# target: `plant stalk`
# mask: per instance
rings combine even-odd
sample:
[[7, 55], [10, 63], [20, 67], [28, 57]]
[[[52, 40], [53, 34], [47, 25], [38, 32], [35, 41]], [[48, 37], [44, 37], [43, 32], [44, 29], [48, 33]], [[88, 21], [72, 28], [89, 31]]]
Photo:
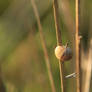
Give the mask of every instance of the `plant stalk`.
[[[58, 6], [58, 0], [54, 0], [53, 3], [54, 15], [55, 25], [56, 31], [57, 45], [58, 45], [62, 46], [61, 33], [59, 21], [59, 17]], [[59, 60], [59, 64], [60, 72], [61, 86], [61, 88], [62, 92], [65, 92], [64, 79], [64, 67], [63, 63]]]
[[52, 91], [52, 92], [56, 92], [56, 90], [54, 82], [52, 73], [51, 69], [50, 62], [47, 49], [45, 39], [43, 33], [43, 31], [40, 19], [36, 5], [34, 0], [31, 0], [32, 5], [34, 12], [37, 22], [39, 30], [41, 42], [42, 44], [44, 54], [46, 62], [47, 69], [49, 78]]
[[79, 31], [80, 19], [80, 15], [79, 17], [80, 13], [80, 0], [76, 0], [75, 4], [76, 2], [76, 31], [75, 35], [76, 49], [76, 70], [77, 76], [76, 77], [76, 81], [77, 85], [76, 83], [77, 88], [77, 92], [81, 92], [80, 87], [80, 52], [79, 54], [80, 47], [79, 49], [80, 45], [79, 47], [80, 43]]

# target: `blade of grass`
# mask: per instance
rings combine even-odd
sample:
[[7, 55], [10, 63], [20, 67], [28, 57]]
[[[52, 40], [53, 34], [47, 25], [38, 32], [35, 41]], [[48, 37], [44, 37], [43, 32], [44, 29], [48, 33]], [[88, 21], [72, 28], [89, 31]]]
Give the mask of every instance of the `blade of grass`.
[[91, 49], [92, 45], [92, 40], [91, 38], [89, 45], [90, 45], [89, 48], [88, 57], [86, 63], [87, 61], [85, 69], [86, 71], [85, 80], [83, 92], [89, 92], [90, 88], [91, 76], [92, 64], [92, 47]]
[[47, 50], [45, 39], [43, 33], [42, 29], [43, 31], [42, 26], [40, 20], [40, 19], [36, 5], [34, 0], [31, 0], [32, 5], [35, 15], [37, 22], [39, 30], [40, 36], [41, 41], [44, 53], [45, 58], [46, 60], [46, 64], [48, 73], [51, 86], [52, 92], [56, 92], [55, 86], [52, 74], [51, 69], [50, 62]]
[[[59, 17], [58, 8], [58, 4], [57, 0], [54, 0], [53, 3], [54, 13], [54, 17], [56, 30], [56, 35], [57, 41], [57, 45], [61, 45], [60, 46], [62, 45], [61, 34], [60, 26], [59, 21]], [[64, 68], [63, 70], [64, 67], [62, 62], [60, 60], [59, 62], [60, 74], [61, 84], [61, 88], [62, 92], [65, 92], [64, 81], [64, 70], [63, 72]]]
[[77, 76], [76, 77], [76, 81], [77, 85], [76, 83], [77, 88], [77, 92], [80, 92], [80, 57], [79, 48], [80, 50], [79, 46], [80, 42], [79, 31], [79, 25], [80, 21], [79, 16], [80, 18], [79, 14], [80, 16], [80, 10], [79, 12], [80, 8], [80, 0], [76, 0], [75, 4], [76, 2], [76, 31], [75, 35], [76, 49], [76, 70]]
[[[90, 24], [89, 37], [88, 41], [89, 41], [88, 45], [89, 45], [88, 51], [85, 56], [86, 57], [85, 62], [86, 62], [85, 67], [83, 62], [83, 67], [85, 71], [85, 75], [83, 87], [83, 92], [90, 92], [91, 87], [90, 82], [91, 84], [92, 72], [92, 36], [91, 38], [92, 30], [91, 32], [92, 28], [92, 16], [90, 19]], [[83, 58], [84, 58], [84, 57], [83, 56]]]

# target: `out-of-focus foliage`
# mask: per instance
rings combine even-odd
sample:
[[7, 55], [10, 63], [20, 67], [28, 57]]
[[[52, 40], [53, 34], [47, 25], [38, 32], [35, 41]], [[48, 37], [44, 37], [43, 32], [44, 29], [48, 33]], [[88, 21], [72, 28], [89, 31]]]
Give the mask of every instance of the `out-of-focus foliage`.
[[[46, 68], [44, 56], [42, 48], [38, 30], [35, 17], [33, 10], [31, 6], [30, 0], [0, 0], [0, 48], [0, 62], [1, 66], [0, 67], [2, 70], [2, 79], [8, 92], [51, 92], [51, 90], [48, 76]], [[52, 0], [36, 0], [36, 4], [38, 8], [39, 13], [43, 29], [43, 32], [45, 36], [49, 55], [50, 59], [51, 62], [50, 62], [54, 79], [57, 92], [60, 92], [60, 84], [59, 71], [58, 60], [55, 58], [54, 53], [54, 48], [56, 45], [56, 36], [54, 22], [54, 18], [52, 4]], [[89, 26], [88, 16], [89, 18], [89, 12], [92, 8], [90, 9], [89, 5], [90, 5], [89, 1], [92, 2], [91, 0], [87, 0], [88, 3], [83, 2], [81, 3], [85, 3], [82, 7], [83, 14], [81, 14], [81, 18], [83, 18], [81, 24], [82, 26], [80, 35], [81, 34], [83, 34], [83, 39], [84, 43], [86, 38], [87, 41], [85, 34], [87, 37], [87, 27], [88, 29], [87, 23]], [[72, 48], [72, 43], [70, 39], [70, 38], [72, 34], [70, 36], [69, 30], [66, 25], [67, 21], [65, 23], [64, 15], [61, 9], [60, 10], [60, 23], [62, 32], [62, 36], [63, 44], [66, 44], [66, 42], [69, 42], [69, 44]], [[66, 84], [67, 92], [75, 92], [75, 79], [68, 79], [66, 80], [67, 86]], [[66, 62], [65, 65], [65, 69], [66, 75], [71, 73], [75, 71], [75, 66], [73, 66], [72, 65], [75, 64], [74, 60], [72, 64], [71, 65], [72, 60], [71, 62]], [[71, 16], [73, 19], [74, 22], [75, 20], [75, 11], [74, 6], [75, 8], [75, 2], [72, 0], [70, 0], [69, 7], [70, 5]], [[62, 5], [62, 0], [61, 0], [59, 4], [60, 5]], [[67, 18], [71, 18], [67, 14]], [[86, 6], [85, 10], [83, 6]], [[66, 7], [65, 5], [63, 8]], [[85, 29], [86, 31], [83, 30]]]
[[12, 0], [0, 0], [0, 15], [7, 9], [11, 1]]

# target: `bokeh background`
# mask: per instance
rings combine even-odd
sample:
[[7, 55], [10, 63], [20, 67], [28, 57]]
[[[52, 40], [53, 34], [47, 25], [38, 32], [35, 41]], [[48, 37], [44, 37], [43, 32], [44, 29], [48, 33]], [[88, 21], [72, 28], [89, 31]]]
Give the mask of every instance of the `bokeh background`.
[[[45, 62], [44, 55], [40, 39], [38, 27], [35, 16], [34, 11], [32, 7], [31, 0], [0, 0], [0, 92], [51, 92], [51, 89], [49, 79]], [[56, 36], [54, 19], [53, 10], [53, 0], [35, 0], [36, 4], [39, 14], [41, 22], [43, 28], [43, 32], [46, 40], [48, 52], [49, 55], [51, 68], [55, 84], [56, 90], [58, 92], [60, 92], [60, 83], [59, 66], [58, 61], [55, 56], [54, 54], [54, 50], [57, 44], [56, 41]], [[75, 72], [75, 54], [74, 47], [75, 21], [75, 1], [73, 0], [58, 0], [59, 4], [60, 25], [61, 26], [62, 34], [62, 40], [64, 45], [68, 42], [70, 47], [72, 48], [73, 54], [73, 59], [69, 62], [65, 62], [64, 67], [65, 65], [65, 75], [71, 74], [71, 73]], [[92, 0], [81, 0], [80, 15], [80, 34], [82, 37], [81, 43], [83, 49], [82, 49], [84, 53], [87, 53], [89, 46], [89, 39], [91, 39], [92, 27]], [[72, 79], [66, 79], [66, 88], [67, 92], [76, 92], [76, 82], [75, 78], [70, 78]], [[91, 88], [90, 87], [90, 92], [92, 92]]]

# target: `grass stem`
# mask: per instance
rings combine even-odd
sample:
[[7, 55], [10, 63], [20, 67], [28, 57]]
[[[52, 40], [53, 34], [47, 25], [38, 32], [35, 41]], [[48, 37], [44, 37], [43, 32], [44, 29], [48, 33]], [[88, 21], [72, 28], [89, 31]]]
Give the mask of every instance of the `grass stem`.
[[43, 49], [46, 62], [47, 69], [48, 73], [51, 86], [52, 92], [56, 92], [55, 86], [53, 78], [51, 69], [50, 62], [47, 49], [45, 39], [43, 33], [42, 25], [41, 24], [40, 19], [36, 5], [34, 0], [31, 0], [32, 5], [34, 12], [34, 13], [36, 17], [37, 22], [39, 30], [40, 36], [41, 41]]
[[[57, 45], [61, 45], [60, 46], [62, 45], [61, 34], [60, 26], [59, 21], [59, 17], [58, 6], [58, 2], [57, 1], [59, 0], [54, 0], [53, 3], [54, 13], [54, 17], [56, 30], [56, 35], [57, 41]], [[59, 60], [59, 64], [60, 72], [61, 86], [61, 88], [62, 92], [65, 92], [64, 81], [64, 73], [63, 69], [64, 71], [64, 66], [62, 62]]]
[[77, 92], [80, 92], [80, 58], [79, 47], [80, 43], [79, 30], [80, 18], [79, 20], [80, 15], [79, 17], [80, 13], [80, 10], [79, 12], [80, 8], [80, 0], [76, 0], [75, 4], [76, 2], [76, 31], [75, 35], [76, 49], [76, 74], [77, 72], [76, 80], [77, 86], [76, 84], [77, 88]]

